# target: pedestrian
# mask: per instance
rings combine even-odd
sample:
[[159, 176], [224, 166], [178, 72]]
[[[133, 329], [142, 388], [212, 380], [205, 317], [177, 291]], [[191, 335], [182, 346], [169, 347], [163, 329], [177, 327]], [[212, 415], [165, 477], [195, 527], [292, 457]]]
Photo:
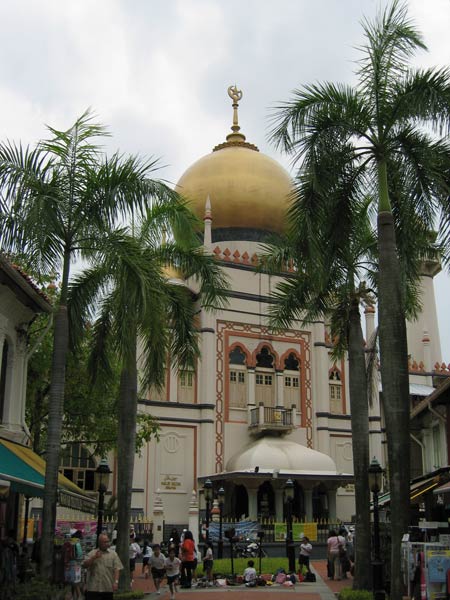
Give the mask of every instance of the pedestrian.
[[343, 546], [345, 549], [345, 538], [342, 536], [337, 534], [335, 530], [330, 530], [327, 542], [328, 575], [330, 579], [334, 578], [338, 580], [342, 580], [342, 573], [340, 557], [340, 552]]
[[131, 586], [134, 581], [134, 573], [135, 569], [136, 559], [141, 553], [141, 549], [139, 545], [135, 539], [134, 534], [130, 534], [129, 557], [130, 574], [131, 582]]
[[195, 567], [195, 544], [193, 539], [193, 535], [191, 531], [188, 530], [184, 532], [184, 539], [181, 546], [182, 570], [182, 588], [191, 588], [192, 584], [192, 574]]
[[312, 552], [312, 546], [308, 537], [303, 535], [300, 546], [299, 561], [299, 567], [301, 572], [303, 564], [306, 568], [308, 573], [310, 572], [310, 556]]
[[153, 552], [151, 547], [147, 539], [145, 539], [144, 542], [142, 552], [143, 561], [142, 564], [142, 574], [146, 577], [144, 578], [148, 578], [149, 572], [148, 574], [149, 569], [148, 564]]
[[152, 576], [156, 590], [157, 595], [160, 595], [160, 587], [161, 581], [165, 575], [165, 563], [166, 557], [161, 553], [161, 549], [159, 544], [153, 544], [153, 553], [148, 562], [150, 567]]
[[164, 566], [166, 571], [169, 588], [171, 593], [170, 600], [175, 600], [175, 595], [178, 591], [178, 587], [177, 587], [179, 579], [181, 562], [179, 558], [175, 554], [175, 550], [172, 546], [169, 551], [169, 556], [165, 559]]
[[212, 586], [212, 580], [213, 558], [213, 546], [211, 542], [208, 542], [206, 552], [203, 561], [203, 565], [204, 573], [206, 577], [208, 586]]
[[86, 600], [113, 600], [113, 593], [118, 589], [119, 577], [119, 573], [123, 566], [116, 552], [109, 548], [109, 539], [107, 534], [100, 534], [98, 538], [98, 547], [89, 553], [83, 563], [83, 565], [87, 570], [87, 583]]
[[351, 563], [349, 559], [347, 547], [347, 541], [348, 531], [344, 526], [339, 529], [338, 535], [344, 539], [344, 543], [339, 545], [339, 555], [341, 566], [341, 572], [343, 580], [348, 578], [347, 574], [351, 569]]

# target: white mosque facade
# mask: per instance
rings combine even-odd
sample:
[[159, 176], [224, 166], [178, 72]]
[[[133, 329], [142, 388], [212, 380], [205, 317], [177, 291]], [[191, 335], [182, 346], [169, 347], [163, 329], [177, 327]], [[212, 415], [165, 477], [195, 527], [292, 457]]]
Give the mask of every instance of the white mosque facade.
[[[230, 518], [270, 518], [283, 521], [283, 491], [287, 479], [292, 479], [295, 487], [293, 509], [294, 517], [308, 521], [323, 519], [349, 521], [354, 513], [353, 467], [348, 384], [348, 363], [345, 358], [336, 361], [331, 356], [332, 347], [326, 323], [320, 320], [308, 325], [293, 324], [290, 329], [274, 333], [268, 326], [267, 311], [272, 301], [271, 292], [279, 279], [256, 270], [262, 242], [269, 233], [283, 231], [291, 186], [290, 176], [277, 162], [261, 153], [240, 131], [237, 119], [237, 97], [231, 89], [234, 111], [232, 131], [224, 142], [191, 166], [180, 178], [177, 188], [191, 203], [194, 212], [204, 220], [204, 245], [220, 262], [231, 283], [227, 307], [214, 313], [205, 312], [199, 303], [201, 357], [194, 371], [168, 371], [164, 389], [157, 394], [151, 391], [141, 394], [138, 410], [155, 415], [161, 427], [159, 441], [153, 440], [136, 456], [132, 501], [132, 513], [153, 516], [155, 504], [163, 505], [165, 523], [186, 524], [193, 490], [200, 492], [206, 478], [212, 480], [215, 491], [222, 486], [225, 491], [224, 514]], [[414, 370], [410, 379], [418, 396], [427, 396], [432, 388], [430, 374], [435, 363], [442, 363], [432, 277], [439, 271], [434, 264], [423, 267], [424, 309], [418, 320], [408, 325], [408, 338]], [[375, 402], [370, 411], [370, 453], [385, 464], [382, 424], [379, 405]], [[375, 326], [375, 311], [368, 306], [363, 317], [366, 336], [370, 338]]]

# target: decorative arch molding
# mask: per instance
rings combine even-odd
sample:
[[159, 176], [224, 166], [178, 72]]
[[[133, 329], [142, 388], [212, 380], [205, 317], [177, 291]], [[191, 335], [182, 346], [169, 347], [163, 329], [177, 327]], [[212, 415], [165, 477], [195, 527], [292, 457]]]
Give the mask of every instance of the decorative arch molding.
[[[271, 341], [280, 341], [292, 348], [292, 344], [297, 345], [302, 358], [300, 371], [301, 391], [301, 427], [305, 429], [307, 447], [313, 448], [313, 415], [312, 398], [311, 333], [306, 331], [285, 329], [275, 335], [267, 326], [233, 321], [220, 320], [216, 321], [216, 361], [215, 414], [215, 473], [221, 473], [225, 467], [225, 422], [227, 418], [227, 388], [228, 366], [228, 350], [239, 337], [238, 344], [242, 343], [241, 339], [262, 340], [258, 348], [265, 345], [271, 348]], [[247, 366], [252, 368], [252, 364]]]
[[329, 368], [328, 375], [330, 381], [331, 379], [332, 374], [337, 372], [339, 375], [339, 379], [337, 380], [342, 382], [342, 373], [341, 369], [339, 369], [335, 361], [333, 365], [330, 369]]
[[273, 367], [275, 371], [280, 369], [280, 361], [278, 353], [274, 349], [272, 345], [269, 340], [264, 340], [258, 344], [257, 348], [253, 351], [252, 356], [252, 362], [251, 366], [256, 369], [257, 359], [257, 355], [261, 353], [262, 349], [266, 347], [269, 348], [270, 352], [274, 359]]
[[245, 366], [248, 367], [252, 367], [253, 365], [253, 360], [252, 355], [245, 345], [240, 341], [235, 341], [228, 349], [228, 359], [230, 353], [237, 348], [238, 348], [245, 354], [246, 358]]
[[301, 369], [301, 359], [302, 361], [301, 355], [298, 350], [294, 348], [290, 348], [283, 353], [280, 358], [280, 369], [284, 371], [284, 365], [285, 361], [289, 356], [290, 354], [294, 354], [299, 363], [299, 372]]

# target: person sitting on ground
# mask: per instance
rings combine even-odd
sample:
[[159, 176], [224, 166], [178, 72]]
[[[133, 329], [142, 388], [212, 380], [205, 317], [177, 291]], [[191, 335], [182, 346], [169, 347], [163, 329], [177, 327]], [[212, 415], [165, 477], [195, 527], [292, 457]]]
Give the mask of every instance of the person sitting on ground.
[[161, 581], [165, 575], [165, 563], [166, 557], [161, 553], [160, 544], [153, 544], [153, 554], [149, 559], [148, 563], [150, 567], [152, 576], [156, 590], [157, 595], [160, 595], [160, 587]]
[[244, 571], [243, 578], [246, 586], [249, 587], [254, 587], [256, 586], [256, 582], [257, 576], [256, 570], [254, 567], [254, 562], [253, 560], [249, 560], [247, 564], [248, 565], [246, 569]]

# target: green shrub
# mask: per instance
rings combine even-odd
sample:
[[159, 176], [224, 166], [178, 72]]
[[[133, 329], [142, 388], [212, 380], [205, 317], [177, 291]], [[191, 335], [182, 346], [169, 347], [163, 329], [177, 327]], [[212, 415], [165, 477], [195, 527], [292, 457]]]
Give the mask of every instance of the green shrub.
[[16, 598], [22, 600], [63, 600], [65, 596], [65, 590], [53, 585], [47, 581], [39, 578], [35, 578], [30, 581], [22, 584], [18, 584], [16, 588]]
[[350, 588], [343, 588], [339, 594], [338, 600], [373, 600], [373, 593], [365, 590], [354, 590]]
[[144, 598], [144, 592], [139, 590], [135, 590], [137, 591], [118, 592], [114, 593], [114, 600], [131, 600], [140, 599]]

